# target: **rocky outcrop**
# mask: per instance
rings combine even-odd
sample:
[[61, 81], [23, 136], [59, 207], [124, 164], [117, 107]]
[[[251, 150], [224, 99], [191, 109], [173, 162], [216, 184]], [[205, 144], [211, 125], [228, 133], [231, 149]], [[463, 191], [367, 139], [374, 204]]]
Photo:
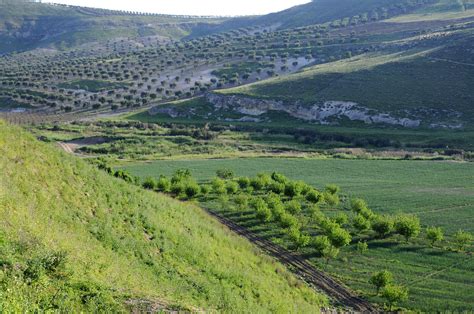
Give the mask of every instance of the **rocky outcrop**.
[[328, 101], [321, 104], [307, 105], [303, 105], [299, 103], [287, 103], [278, 100], [260, 99], [235, 95], [226, 95], [210, 93], [206, 96], [208, 102], [213, 105], [216, 111], [224, 110], [237, 112], [247, 116], [260, 116], [271, 111], [277, 111], [284, 112], [293, 117], [307, 121], [318, 122], [322, 124], [329, 124], [336, 119], [347, 118], [353, 121], [361, 121], [368, 124], [377, 123], [382, 123], [407, 127], [417, 127], [421, 125], [421, 120], [408, 118], [396, 117], [388, 113], [379, 112], [360, 105], [354, 102], [336, 101]]

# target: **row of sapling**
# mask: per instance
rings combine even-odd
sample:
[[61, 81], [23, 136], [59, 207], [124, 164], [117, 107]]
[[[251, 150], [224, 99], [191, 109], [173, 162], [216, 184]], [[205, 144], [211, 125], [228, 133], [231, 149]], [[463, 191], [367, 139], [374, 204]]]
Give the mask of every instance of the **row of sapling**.
[[[293, 181], [278, 173], [269, 174], [261, 173], [254, 178], [242, 177], [236, 178], [231, 170], [221, 169], [210, 183], [198, 184], [188, 169], [182, 169], [175, 172], [171, 179], [162, 176], [158, 179], [148, 178], [142, 183], [144, 188], [172, 194], [176, 197], [187, 199], [199, 197], [204, 201], [216, 196], [224, 196], [231, 199], [240, 211], [252, 210], [256, 218], [262, 224], [275, 224], [280, 227], [296, 251], [309, 246], [328, 262], [338, 257], [341, 249], [351, 244], [354, 234], [372, 234], [377, 238], [384, 238], [394, 235], [402, 236], [406, 242], [419, 236], [421, 232], [420, 218], [410, 214], [388, 215], [378, 215], [371, 211], [363, 199], [352, 199], [349, 206], [353, 214], [351, 219], [344, 213], [338, 213], [329, 219], [318, 207], [323, 206], [335, 207], [340, 203], [339, 186], [329, 185], [322, 192], [301, 181]], [[386, 300], [390, 310], [398, 303], [408, 299], [408, 288], [393, 283], [393, 275], [387, 271], [381, 271], [372, 275], [368, 281], [376, 287], [376, 294]], [[460, 230], [453, 237], [458, 250], [463, 251], [473, 242], [472, 233]], [[432, 247], [444, 239], [444, 231], [439, 227], [427, 227], [424, 235]], [[369, 249], [367, 242], [359, 240], [355, 246], [358, 254], [365, 254]], [[119, 171], [112, 174], [134, 183], [126, 172]], [[302, 219], [304, 215], [309, 215], [310, 219]], [[308, 222], [313, 223], [311, 228], [307, 228]]]
[[[359, 233], [368, 232], [373, 232], [379, 238], [386, 238], [394, 234], [402, 236], [407, 243], [412, 239], [417, 238], [420, 234], [422, 230], [420, 219], [415, 215], [411, 214], [385, 215], [378, 215], [372, 212], [368, 207], [366, 202], [361, 199], [353, 199], [351, 202], [351, 209], [355, 215], [352, 222], [353, 226]], [[453, 237], [455, 248], [460, 251], [464, 251], [466, 248], [474, 239], [472, 234], [462, 230], [458, 230]], [[425, 231], [426, 240], [430, 243], [430, 246], [434, 247], [439, 243], [444, 240], [444, 230], [440, 227], [427, 227]]]

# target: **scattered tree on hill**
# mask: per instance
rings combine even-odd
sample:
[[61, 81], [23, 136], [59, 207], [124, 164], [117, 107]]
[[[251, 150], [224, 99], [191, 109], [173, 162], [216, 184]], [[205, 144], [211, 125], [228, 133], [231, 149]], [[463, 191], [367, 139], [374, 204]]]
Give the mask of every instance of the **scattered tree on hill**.
[[381, 296], [385, 299], [386, 299], [389, 305], [389, 310], [393, 310], [393, 306], [395, 306], [398, 302], [402, 302], [408, 298], [408, 289], [402, 286], [396, 285], [387, 285], [383, 290]]
[[224, 169], [220, 169], [216, 171], [216, 175], [220, 178], [225, 180], [230, 179], [232, 179], [234, 176], [234, 172], [232, 170], [225, 168]]
[[361, 254], [365, 254], [368, 250], [368, 244], [365, 242], [359, 241], [357, 244], [357, 251]]
[[406, 241], [408, 242], [410, 238], [412, 238], [417, 237], [421, 230], [420, 221], [418, 217], [414, 215], [403, 214], [396, 217], [395, 224], [395, 231], [399, 234], [405, 237]]
[[466, 247], [466, 246], [470, 245], [474, 238], [472, 234], [468, 232], [461, 230], [460, 230], [455, 233], [454, 238], [457, 247], [460, 251], [464, 251]]
[[142, 185], [144, 189], [155, 190], [157, 187], [158, 183], [156, 179], [151, 177], [149, 177], [145, 179]]
[[426, 230], [426, 237], [430, 242], [431, 246], [434, 246], [435, 243], [443, 240], [444, 239], [444, 235], [443, 230], [439, 227], [428, 227]]
[[385, 270], [380, 272], [379, 272], [372, 275], [369, 281], [370, 283], [376, 287], [376, 292], [378, 296], [379, 293], [381, 288], [385, 287], [391, 284], [393, 280], [393, 276], [391, 272]]
[[372, 230], [374, 230], [380, 238], [382, 238], [388, 236], [393, 230], [393, 226], [394, 226], [392, 218], [387, 216], [377, 216], [372, 223]]

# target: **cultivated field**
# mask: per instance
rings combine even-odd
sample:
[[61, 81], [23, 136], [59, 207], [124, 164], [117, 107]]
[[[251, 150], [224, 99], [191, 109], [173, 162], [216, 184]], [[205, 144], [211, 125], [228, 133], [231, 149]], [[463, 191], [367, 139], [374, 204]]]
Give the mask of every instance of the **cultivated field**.
[[[123, 167], [133, 174], [143, 177], [165, 175], [170, 175], [178, 169], [187, 168], [192, 169], [195, 177], [204, 182], [209, 181], [215, 174], [216, 170], [224, 168], [233, 169], [238, 176], [253, 176], [258, 173], [278, 171], [293, 179], [301, 179], [319, 188], [328, 183], [341, 185], [343, 196], [346, 192], [350, 197], [361, 197], [367, 200], [369, 206], [374, 212], [387, 214], [414, 213], [420, 218], [423, 228], [429, 226], [441, 226], [446, 232], [446, 241], [438, 248], [432, 248], [427, 245], [423, 233], [419, 238], [407, 243], [400, 243], [395, 236], [384, 239], [368, 239], [369, 253], [362, 255], [355, 253], [355, 243], [342, 250], [339, 258], [326, 264], [309, 252], [302, 251], [309, 261], [326, 270], [354, 289], [374, 301], [381, 301], [374, 293], [368, 279], [372, 273], [384, 269], [391, 270], [398, 282], [410, 288], [410, 299], [401, 305], [412, 308], [426, 311], [441, 310], [473, 310], [473, 294], [470, 288], [474, 283], [470, 275], [474, 266], [474, 261], [471, 254], [455, 252], [447, 249], [452, 235], [459, 229], [473, 232], [474, 188], [472, 177], [474, 169], [471, 163], [408, 161], [345, 160], [278, 159], [256, 159], [207, 160], [173, 161], [158, 161], [153, 163], [128, 165]], [[269, 224], [262, 226], [255, 217], [255, 213], [246, 209], [238, 210], [235, 206], [225, 205], [220, 201], [205, 201], [204, 206], [209, 207], [255, 232], [285, 247], [291, 246], [285, 238], [279, 233], [276, 225]], [[335, 209], [330, 208], [322, 210], [329, 216], [345, 211], [343, 208]]]

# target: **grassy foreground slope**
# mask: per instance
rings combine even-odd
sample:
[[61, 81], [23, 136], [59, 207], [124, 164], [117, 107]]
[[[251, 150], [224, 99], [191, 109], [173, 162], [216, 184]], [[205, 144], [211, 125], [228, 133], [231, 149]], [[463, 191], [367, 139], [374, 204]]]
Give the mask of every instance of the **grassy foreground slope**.
[[110, 177], [81, 160], [68, 156], [38, 141], [18, 128], [13, 128], [0, 121], [0, 311], [16, 312], [46, 310], [86, 311], [91, 310], [126, 311], [125, 303], [136, 304], [148, 299], [158, 307], [245, 312], [313, 312], [326, 301], [292, 276], [281, 266], [259, 255], [247, 242], [232, 235], [195, 206], [181, 203], [160, 195], [145, 191]]

